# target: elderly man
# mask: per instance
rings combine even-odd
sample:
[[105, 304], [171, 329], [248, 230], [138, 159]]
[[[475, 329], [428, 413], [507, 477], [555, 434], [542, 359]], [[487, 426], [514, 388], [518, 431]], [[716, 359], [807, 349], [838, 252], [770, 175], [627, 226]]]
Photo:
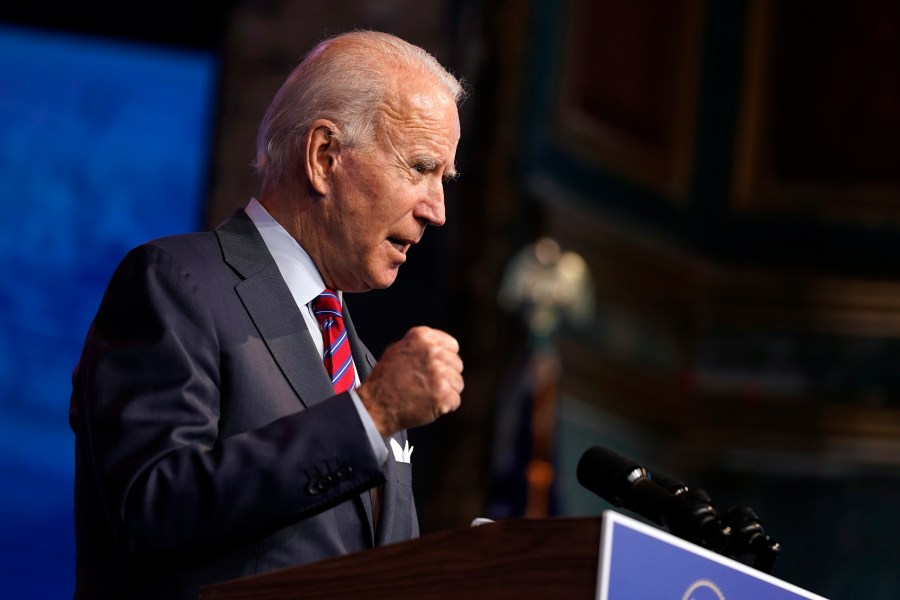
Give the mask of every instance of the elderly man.
[[377, 364], [355, 334], [342, 294], [391, 286], [411, 247], [421, 239], [427, 226], [444, 224], [443, 182], [455, 175], [460, 84], [423, 50], [384, 33], [356, 32], [329, 39], [310, 52], [277, 93], [260, 127], [257, 151], [262, 193], [214, 231], [155, 240], [130, 252], [115, 272], [89, 333], [74, 377], [70, 419], [76, 438], [77, 598], [194, 598], [203, 585], [417, 537], [406, 428], [428, 423], [459, 406], [463, 382], [457, 342], [445, 332], [418, 326], [386, 350]]

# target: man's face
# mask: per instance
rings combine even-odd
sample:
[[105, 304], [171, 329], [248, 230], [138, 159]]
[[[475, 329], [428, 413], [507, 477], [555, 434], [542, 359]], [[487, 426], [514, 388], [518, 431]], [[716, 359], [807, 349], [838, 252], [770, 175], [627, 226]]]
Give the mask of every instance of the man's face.
[[405, 84], [404, 94], [388, 103], [383, 127], [376, 130], [375, 139], [368, 145], [356, 148], [343, 148], [338, 156], [329, 197], [325, 198], [325, 224], [320, 234], [322, 262], [319, 266], [326, 283], [344, 291], [365, 291], [375, 288], [386, 288], [393, 283], [410, 247], [421, 239], [427, 225], [440, 226], [445, 222], [443, 183], [455, 175], [454, 159], [460, 131], [455, 101], [434, 83], [413, 81]]

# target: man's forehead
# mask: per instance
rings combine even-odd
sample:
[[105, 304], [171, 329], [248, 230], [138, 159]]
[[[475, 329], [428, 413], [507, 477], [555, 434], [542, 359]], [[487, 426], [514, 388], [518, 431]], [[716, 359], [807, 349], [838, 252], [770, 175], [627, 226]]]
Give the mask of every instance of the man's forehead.
[[392, 76], [389, 80], [393, 84], [385, 92], [385, 103], [388, 108], [407, 112], [426, 111], [434, 111], [450, 105], [456, 107], [455, 97], [440, 79], [435, 74], [409, 68], [401, 67], [392, 70]]
[[429, 90], [414, 90], [409, 92], [406, 97], [410, 109], [414, 111], [433, 112], [442, 111], [447, 109], [452, 106], [455, 111], [456, 105], [449, 93], [433, 88]]
[[400, 96], [393, 102], [387, 103], [384, 108], [384, 113], [388, 132], [406, 133], [416, 138], [442, 140], [448, 136], [453, 140], [459, 140], [459, 120], [455, 102], [448, 95], [433, 91], [418, 91]]

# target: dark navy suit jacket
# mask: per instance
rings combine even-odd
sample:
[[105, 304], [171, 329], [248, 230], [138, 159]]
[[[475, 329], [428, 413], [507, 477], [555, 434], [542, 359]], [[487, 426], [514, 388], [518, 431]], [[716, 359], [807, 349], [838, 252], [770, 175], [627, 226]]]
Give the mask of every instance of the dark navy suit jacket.
[[[73, 381], [70, 421], [76, 440], [75, 510], [76, 514], [77, 598], [195, 598], [202, 585], [314, 561], [418, 536], [409, 465], [390, 458], [384, 468], [378, 464], [349, 394], [336, 395], [300, 312], [262, 238], [246, 214], [239, 210], [214, 232], [181, 235], [150, 242], [131, 251], [116, 270], [90, 330]], [[358, 338], [348, 313], [344, 318], [359, 375], [364, 380], [376, 361]], [[368, 489], [384, 483], [378, 528], [374, 528]], [[394, 436], [404, 446], [406, 432]]]

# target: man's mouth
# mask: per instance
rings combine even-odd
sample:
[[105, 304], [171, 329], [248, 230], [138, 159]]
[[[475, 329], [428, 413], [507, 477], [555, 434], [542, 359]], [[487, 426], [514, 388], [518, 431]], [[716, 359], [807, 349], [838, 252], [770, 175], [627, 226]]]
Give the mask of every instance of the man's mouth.
[[387, 237], [389, 242], [399, 253], [405, 254], [409, 248], [414, 242], [393, 237]]

